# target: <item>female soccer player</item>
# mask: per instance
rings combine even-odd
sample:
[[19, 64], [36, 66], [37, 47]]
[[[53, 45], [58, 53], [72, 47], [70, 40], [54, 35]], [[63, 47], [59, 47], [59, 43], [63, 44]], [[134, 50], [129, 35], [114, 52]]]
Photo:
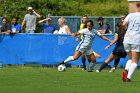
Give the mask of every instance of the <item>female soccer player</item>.
[[123, 23], [123, 26], [127, 26], [127, 30], [124, 38], [124, 47], [129, 57], [129, 59], [126, 64], [125, 69], [123, 72], [122, 76], [122, 80], [128, 82], [130, 82], [133, 75], [137, 67], [138, 61], [139, 63], [140, 55], [140, 3], [137, 3], [136, 6], [136, 12], [134, 13], [129, 14], [125, 19]]
[[[83, 15], [82, 18], [82, 23], [80, 25], [80, 30], [87, 28], [86, 27], [86, 21], [88, 20], [88, 16], [87, 15]], [[84, 52], [81, 57], [82, 62], [83, 66], [82, 70], [86, 70], [86, 55], [85, 57]], [[98, 53], [94, 52], [93, 52], [95, 57], [101, 58], [101, 57]], [[77, 39], [76, 37], [76, 41], [78, 41], [79, 37], [81, 41], [83, 37], [83, 35], [79, 35]], [[90, 60], [87, 61], [90, 63]]]
[[111, 41], [111, 40], [102, 35], [101, 34], [100, 32], [95, 30], [94, 28], [93, 30], [93, 21], [89, 20], [86, 22], [86, 28], [79, 31], [73, 34], [72, 33], [72, 37], [78, 36], [79, 35], [83, 35], [84, 37], [80, 42], [77, 47], [74, 55], [73, 56], [69, 56], [67, 59], [60, 63], [59, 62], [59, 66], [60, 64], [64, 64], [71, 61], [77, 60], [83, 53], [87, 56], [88, 60], [89, 60], [91, 61], [89, 65], [87, 70], [88, 72], [92, 72], [93, 71], [93, 67], [96, 62], [95, 56], [94, 56], [92, 48], [91, 48], [93, 40], [94, 40], [95, 35], [97, 35], [104, 39], [105, 40], [112, 42]]
[[115, 32], [115, 37], [112, 43], [111, 43], [105, 48], [107, 49], [112, 45], [115, 43], [116, 43], [116, 45], [113, 51], [109, 57], [101, 66], [98, 70], [95, 71], [97, 72], [101, 72], [101, 70], [105, 68], [109, 63], [115, 59], [115, 63], [116, 63], [114, 66], [114, 70], [115, 70], [120, 60], [120, 58], [125, 58], [127, 54], [125, 50], [124, 49], [123, 41], [126, 30], [122, 25], [123, 22], [121, 20], [118, 24], [117, 22], [117, 32]]

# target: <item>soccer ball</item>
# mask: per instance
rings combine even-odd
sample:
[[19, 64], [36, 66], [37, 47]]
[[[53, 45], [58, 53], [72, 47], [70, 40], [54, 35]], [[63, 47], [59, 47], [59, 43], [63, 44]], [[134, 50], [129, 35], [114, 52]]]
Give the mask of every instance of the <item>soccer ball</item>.
[[58, 66], [58, 71], [60, 71], [61, 72], [66, 70], [66, 66], [62, 64]]

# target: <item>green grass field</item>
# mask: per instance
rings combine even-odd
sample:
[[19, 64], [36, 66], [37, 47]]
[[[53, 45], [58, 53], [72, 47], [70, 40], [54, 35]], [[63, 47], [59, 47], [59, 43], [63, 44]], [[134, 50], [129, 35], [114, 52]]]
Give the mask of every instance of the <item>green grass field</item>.
[[121, 75], [122, 69], [118, 69], [117, 71], [113, 73], [109, 73], [108, 70], [104, 70], [100, 73], [93, 72], [89, 73], [81, 70], [80, 68], [69, 68], [65, 71], [67, 72], [58, 72], [56, 68], [52, 68], [32, 67], [5, 67], [1, 69], [0, 70], [0, 93], [140, 93], [140, 69], [138, 70], [137, 71], [135, 77], [133, 78], [133, 82], [129, 83], [125, 83], [121, 81]]

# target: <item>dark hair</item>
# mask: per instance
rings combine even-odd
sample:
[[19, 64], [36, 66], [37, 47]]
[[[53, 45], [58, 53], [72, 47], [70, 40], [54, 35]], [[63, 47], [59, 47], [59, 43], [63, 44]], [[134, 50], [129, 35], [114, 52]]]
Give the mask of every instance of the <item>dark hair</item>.
[[16, 19], [18, 21], [19, 18], [17, 17], [12, 17], [12, 19]]
[[123, 39], [126, 32], [126, 28], [122, 25], [124, 23], [121, 21], [119, 21], [116, 26], [116, 29], [119, 34], [121, 39]]
[[103, 21], [105, 19], [102, 17], [100, 17], [96, 20], [99, 21]]
[[92, 26], [94, 26], [94, 24], [92, 20], [87, 20], [85, 26], [86, 29], [87, 27], [87, 23], [91, 23]]
[[137, 3], [136, 5], [139, 9], [140, 7], [140, 3]]
[[8, 21], [9, 20], [5, 17], [3, 17], [2, 20], [6, 19], [4, 20]]

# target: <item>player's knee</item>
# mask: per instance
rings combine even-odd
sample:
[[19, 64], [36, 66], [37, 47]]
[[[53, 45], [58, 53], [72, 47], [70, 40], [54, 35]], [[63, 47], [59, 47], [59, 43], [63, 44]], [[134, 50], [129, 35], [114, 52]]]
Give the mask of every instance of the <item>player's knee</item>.
[[75, 61], [76, 59], [77, 61], [78, 57], [73, 57]]
[[92, 59], [92, 62], [96, 63], [96, 59]]
[[77, 56], [73, 56], [74, 61], [75, 60], [79, 58]]

